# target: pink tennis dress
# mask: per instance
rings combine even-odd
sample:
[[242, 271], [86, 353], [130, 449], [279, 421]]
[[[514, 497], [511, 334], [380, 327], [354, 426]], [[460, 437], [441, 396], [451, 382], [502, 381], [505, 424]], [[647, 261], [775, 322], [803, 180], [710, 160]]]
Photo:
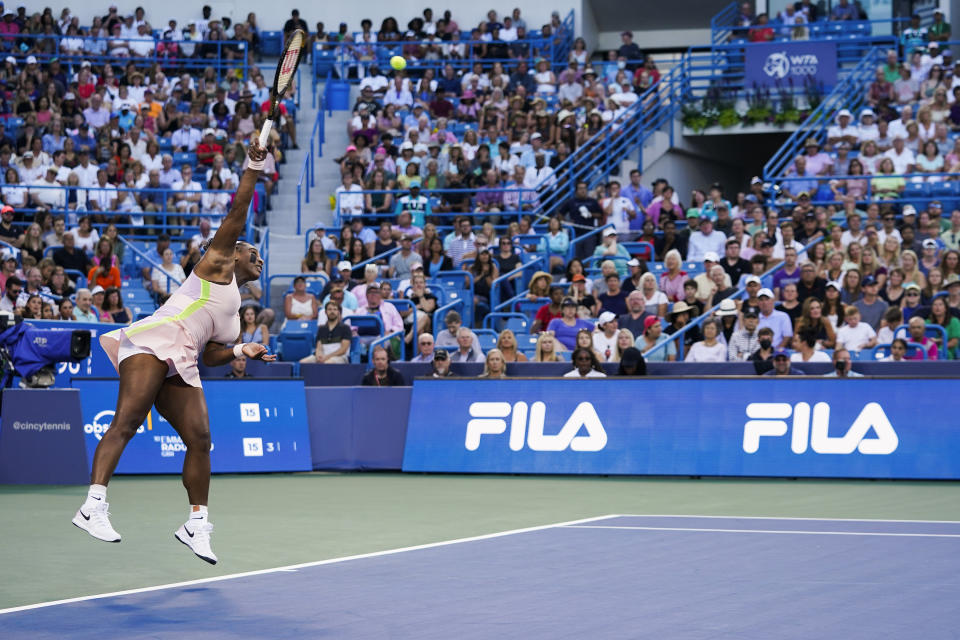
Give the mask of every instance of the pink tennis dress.
[[148, 353], [169, 364], [168, 377], [178, 375], [189, 385], [201, 388], [198, 360], [207, 343], [212, 341], [224, 344], [234, 344], [240, 335], [239, 309], [241, 300], [235, 276], [230, 284], [222, 285], [203, 280], [194, 271], [154, 314], [125, 327], [106, 333], [100, 337], [101, 346], [119, 372], [119, 364], [125, 358], [138, 353]]

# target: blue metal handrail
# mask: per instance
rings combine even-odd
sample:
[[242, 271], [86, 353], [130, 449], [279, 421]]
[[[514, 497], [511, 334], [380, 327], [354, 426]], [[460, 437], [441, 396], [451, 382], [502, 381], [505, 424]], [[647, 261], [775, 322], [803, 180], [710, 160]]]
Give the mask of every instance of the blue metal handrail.
[[544, 256], [538, 256], [529, 262], [525, 263], [510, 271], [501, 275], [495, 279], [491, 285], [490, 292], [490, 305], [492, 310], [500, 305], [500, 285], [515, 276], [521, 274], [527, 271], [531, 271], [537, 267], [547, 268], [544, 265], [545, 260]]

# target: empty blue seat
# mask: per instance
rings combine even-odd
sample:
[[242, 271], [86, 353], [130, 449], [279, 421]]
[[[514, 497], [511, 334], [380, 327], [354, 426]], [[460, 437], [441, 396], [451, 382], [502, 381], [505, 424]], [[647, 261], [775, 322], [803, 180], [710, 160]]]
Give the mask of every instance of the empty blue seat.
[[305, 333], [292, 333], [294, 334], [281, 333], [277, 339], [277, 349], [280, 359], [284, 361], [298, 361], [314, 352], [315, 346], [315, 342], [314, 337]]
[[262, 54], [270, 56], [279, 56], [283, 49], [283, 36], [281, 31], [260, 31], [261, 49]]

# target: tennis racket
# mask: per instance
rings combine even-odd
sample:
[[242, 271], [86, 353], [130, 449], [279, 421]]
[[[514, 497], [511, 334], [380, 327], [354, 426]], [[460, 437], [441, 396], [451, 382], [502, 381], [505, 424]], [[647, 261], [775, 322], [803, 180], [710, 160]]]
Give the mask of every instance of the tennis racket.
[[268, 137], [275, 121], [279, 118], [278, 105], [290, 87], [294, 76], [298, 67], [307, 37], [304, 31], [296, 28], [291, 34], [287, 41], [285, 48], [279, 60], [272, 87], [270, 108], [268, 112], [268, 118], [264, 123], [259, 136], [259, 146], [265, 149]]

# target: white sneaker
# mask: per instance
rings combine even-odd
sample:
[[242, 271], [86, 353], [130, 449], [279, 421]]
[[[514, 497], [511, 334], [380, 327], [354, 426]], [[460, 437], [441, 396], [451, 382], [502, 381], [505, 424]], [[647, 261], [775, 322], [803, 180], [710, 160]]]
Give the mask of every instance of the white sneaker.
[[188, 547], [201, 559], [211, 564], [216, 564], [218, 560], [216, 555], [212, 552], [210, 541], [210, 536], [213, 530], [213, 526], [211, 523], [199, 520], [190, 520], [179, 528], [174, 534], [176, 539]]
[[73, 518], [72, 523], [92, 536], [100, 540], [117, 543], [121, 541], [121, 536], [115, 531], [110, 522], [107, 502], [103, 501], [92, 506], [85, 505], [81, 507]]

